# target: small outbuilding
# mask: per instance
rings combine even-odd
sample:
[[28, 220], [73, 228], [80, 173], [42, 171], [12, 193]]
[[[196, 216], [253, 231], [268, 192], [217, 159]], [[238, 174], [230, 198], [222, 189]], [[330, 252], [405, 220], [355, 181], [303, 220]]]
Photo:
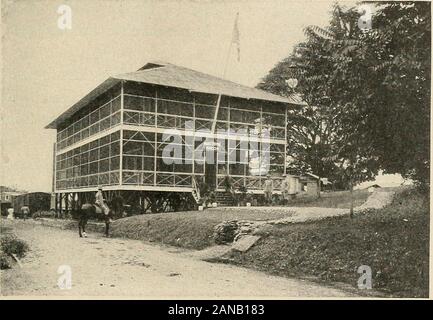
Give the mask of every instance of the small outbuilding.
[[8, 214], [7, 210], [13, 206], [13, 199], [19, 195], [23, 194], [23, 192], [16, 191], [12, 189], [5, 187], [1, 187], [0, 198], [0, 206], [1, 214], [5, 216]]
[[16, 214], [21, 212], [21, 207], [26, 206], [30, 208], [30, 214], [39, 211], [46, 211], [50, 210], [50, 206], [51, 194], [43, 192], [31, 192], [33, 193], [28, 193], [16, 196], [13, 200], [13, 207]]
[[328, 190], [332, 188], [333, 183], [330, 181], [325, 177], [321, 178], [318, 176], [314, 174], [310, 173], [306, 173], [306, 174], [299, 177], [299, 192], [305, 192], [309, 195], [317, 195], [319, 186], [319, 180], [321, 187], [321, 191], [328, 189]]

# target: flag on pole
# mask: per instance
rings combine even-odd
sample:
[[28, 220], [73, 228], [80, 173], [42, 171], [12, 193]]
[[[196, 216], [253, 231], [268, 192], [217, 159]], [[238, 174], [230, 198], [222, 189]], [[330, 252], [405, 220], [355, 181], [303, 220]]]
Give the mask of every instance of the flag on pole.
[[238, 23], [239, 15], [239, 11], [236, 16], [233, 32], [233, 34], [232, 43], [235, 44], [237, 51], [237, 60], [239, 63], [240, 59], [240, 37]]
[[230, 42], [230, 46], [228, 50], [227, 55], [225, 62], [222, 78], [225, 78], [229, 60], [231, 55], [233, 44], [236, 46], [237, 52], [237, 61], [240, 62], [240, 38], [238, 24], [239, 12], [237, 12], [234, 25], [232, 36], [232, 38]]

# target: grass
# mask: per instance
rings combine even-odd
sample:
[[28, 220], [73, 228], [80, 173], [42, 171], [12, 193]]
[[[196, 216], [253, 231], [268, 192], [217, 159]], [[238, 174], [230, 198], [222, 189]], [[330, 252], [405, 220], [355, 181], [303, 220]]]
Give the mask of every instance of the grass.
[[[305, 196], [299, 197], [290, 201], [289, 206], [306, 207], [313, 207], [336, 208], [350, 208], [350, 191], [338, 191], [334, 192], [321, 192], [321, 199], [314, 196]], [[370, 194], [367, 190], [356, 190], [353, 192], [354, 200], [354, 207], [358, 206], [364, 203]]]
[[[221, 222], [229, 220], [268, 220], [284, 218], [292, 215], [293, 213], [281, 207], [275, 207], [275, 210], [268, 210], [264, 211], [261, 207], [255, 207], [247, 208], [243, 207], [239, 208], [208, 209], [202, 212], [196, 211], [140, 215], [117, 220], [112, 225], [110, 232], [113, 236], [142, 240], [191, 249], [195, 249], [199, 250], [214, 245], [213, 238], [214, 227]], [[346, 208], [350, 208], [350, 195], [348, 191], [336, 192], [322, 193], [322, 199], [306, 196], [292, 200], [289, 206], [312, 207], [323, 207]], [[363, 203], [369, 195], [367, 191], [363, 190], [354, 192], [355, 202], [355, 206]]]
[[11, 256], [15, 255], [21, 259], [29, 249], [27, 243], [22, 240], [18, 239], [9, 227], [0, 226], [0, 269], [7, 269], [12, 267], [13, 263]]
[[391, 205], [383, 209], [364, 214], [356, 215], [353, 220], [346, 216], [307, 223], [267, 227], [261, 240], [247, 252], [242, 254], [232, 253], [229, 258], [232, 263], [282, 276], [311, 276], [325, 282], [343, 282], [356, 288], [359, 275], [356, 270], [362, 265], [368, 265], [372, 268], [373, 289], [400, 297], [428, 297], [429, 257], [429, 200], [427, 195], [411, 190], [398, 194]]
[[[263, 210], [259, 207], [252, 207], [248, 209], [244, 208], [228, 208], [213, 210], [183, 212], [140, 215], [117, 220], [112, 224], [110, 232], [113, 236], [142, 240], [191, 249], [195, 249], [199, 250], [215, 244], [213, 241], [213, 232], [216, 225], [224, 221], [231, 220], [268, 220], [284, 218], [292, 215], [293, 213], [280, 207], [275, 207], [275, 210]], [[321, 199], [306, 196], [292, 201], [288, 206], [350, 208], [350, 196], [348, 191], [341, 192], [336, 192], [322, 193]], [[367, 191], [363, 190], [354, 192], [355, 202], [355, 206], [363, 203], [369, 195]]]
[[208, 209], [204, 211], [197, 211], [170, 213], [140, 215], [127, 218], [120, 219], [112, 223], [110, 233], [115, 237], [123, 237], [161, 243], [186, 248], [199, 250], [214, 245], [213, 238], [214, 227], [221, 222], [229, 220], [266, 220], [286, 217], [291, 215], [291, 212], [265, 212], [258, 210], [220, 210]]

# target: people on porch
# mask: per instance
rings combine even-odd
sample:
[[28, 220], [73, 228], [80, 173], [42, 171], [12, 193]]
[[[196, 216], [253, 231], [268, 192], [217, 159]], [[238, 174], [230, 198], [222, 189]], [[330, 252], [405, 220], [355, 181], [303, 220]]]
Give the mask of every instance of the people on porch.
[[272, 205], [272, 195], [274, 187], [273, 185], [273, 181], [268, 173], [267, 178], [264, 183], [264, 187], [265, 201], [267, 205]]
[[280, 189], [281, 191], [282, 201], [281, 201], [283, 205], [287, 205], [287, 204], [289, 200], [289, 192], [290, 184], [289, 177], [285, 174], [282, 175], [283, 178], [281, 182]]

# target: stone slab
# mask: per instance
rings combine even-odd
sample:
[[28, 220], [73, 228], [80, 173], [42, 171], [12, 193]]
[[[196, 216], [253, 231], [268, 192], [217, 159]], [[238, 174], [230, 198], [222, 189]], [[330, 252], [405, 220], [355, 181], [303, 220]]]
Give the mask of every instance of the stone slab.
[[241, 252], [245, 252], [251, 248], [260, 238], [260, 236], [250, 235], [245, 235], [241, 237], [238, 240], [232, 244], [232, 250], [240, 251]]

